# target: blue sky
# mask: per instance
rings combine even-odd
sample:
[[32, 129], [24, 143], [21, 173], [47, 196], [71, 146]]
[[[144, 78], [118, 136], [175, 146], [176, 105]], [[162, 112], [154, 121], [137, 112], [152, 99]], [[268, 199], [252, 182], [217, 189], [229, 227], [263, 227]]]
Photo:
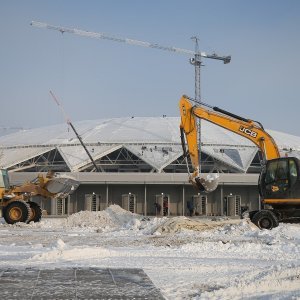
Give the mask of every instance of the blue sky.
[[142, 1], [117, 0], [97, 1], [45, 1], [33, 1], [0, 0], [0, 45], [1, 119], [0, 126], [20, 126], [26, 128], [40, 127], [64, 122], [63, 116], [52, 100], [48, 90], [53, 91], [61, 101], [66, 111], [73, 121], [128, 116], [179, 116], [178, 101], [182, 94], [194, 96], [194, 69], [188, 62], [188, 56], [112, 42], [86, 38], [30, 26], [32, 20], [63, 26], [98, 32], [194, 50], [194, 45], [190, 37], [199, 36], [201, 51], [232, 56], [232, 62], [228, 65], [212, 60], [205, 60], [201, 73], [201, 92], [203, 101], [248, 118], [260, 121], [267, 128], [281, 131], [299, 136], [300, 86], [300, 1], [293, 0], [279, 1], [264, 0], [240, 1], [235, 0], [195, 1]]

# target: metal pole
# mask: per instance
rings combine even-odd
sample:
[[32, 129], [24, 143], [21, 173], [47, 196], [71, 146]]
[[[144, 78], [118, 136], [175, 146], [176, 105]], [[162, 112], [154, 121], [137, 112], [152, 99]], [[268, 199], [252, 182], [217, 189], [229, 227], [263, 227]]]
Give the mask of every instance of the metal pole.
[[67, 213], [68, 217], [70, 213], [70, 200], [71, 196], [69, 195], [68, 194], [67, 201]]
[[147, 187], [145, 183], [144, 190], [144, 215], [147, 216]]
[[224, 199], [223, 190], [223, 183], [220, 188], [220, 192], [221, 196], [220, 195], [221, 200], [220, 198], [221, 204], [221, 214], [219, 215], [223, 216], [224, 214], [224, 201], [223, 197]]
[[108, 184], [106, 184], [106, 209], [108, 206], [108, 195], [109, 191]]
[[[194, 65], [195, 69], [195, 98], [198, 103], [201, 103], [201, 86], [200, 82], [201, 80], [200, 76], [201, 60], [201, 53], [199, 50], [199, 38], [195, 36], [191, 38], [195, 41], [195, 52], [194, 59], [190, 62]], [[197, 127], [198, 143], [198, 147], [199, 167], [199, 173], [201, 173], [201, 119], [197, 117]]]
[[185, 206], [185, 187], [183, 184], [182, 194], [183, 192], [182, 205], [183, 205], [182, 208], [182, 216], [184, 216]]
[[[200, 86], [200, 75], [201, 59], [201, 55], [197, 54], [195, 54], [196, 63], [195, 66], [195, 97], [197, 100], [197, 101], [201, 102], [201, 96], [200, 91], [201, 93]], [[198, 149], [199, 167], [199, 173], [201, 173], [201, 141], [202, 143], [201, 134], [201, 118], [197, 118], [197, 123], [198, 133], [197, 131], [198, 137]], [[197, 49], [198, 47], [198, 42], [197, 44]], [[196, 50], [199, 51], [199, 49]]]
[[80, 136], [71, 122], [69, 121], [68, 123], [74, 132], [81, 144], [89, 158], [95, 168], [97, 172], [103, 171], [103, 170], [100, 165], [101, 171], [98, 167], [95, 162], [90, 153], [83, 142]]

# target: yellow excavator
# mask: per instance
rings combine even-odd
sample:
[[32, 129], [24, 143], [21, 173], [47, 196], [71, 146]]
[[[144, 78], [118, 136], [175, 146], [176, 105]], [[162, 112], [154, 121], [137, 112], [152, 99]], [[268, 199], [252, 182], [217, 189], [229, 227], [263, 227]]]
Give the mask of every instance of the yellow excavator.
[[[261, 172], [259, 178], [258, 186], [263, 209], [249, 212], [250, 220], [261, 229], [271, 229], [278, 226], [279, 222], [286, 221], [296, 220], [300, 218], [300, 163], [298, 159], [294, 157], [280, 157], [278, 146], [274, 140], [264, 129], [261, 123], [241, 117], [232, 113], [219, 108], [211, 106], [202, 102], [198, 104], [195, 100], [184, 95], [179, 102], [179, 106], [181, 118], [181, 122], [180, 126], [182, 147], [185, 157], [190, 156], [193, 171], [189, 173], [189, 181], [201, 192], [209, 192], [218, 186], [213, 185], [210, 180], [202, 176], [199, 170], [201, 165], [199, 154], [197, 119], [202, 119], [217, 125], [246, 138], [253, 142], [260, 150], [263, 156]], [[186, 145], [189, 147], [187, 152]]]
[[30, 182], [27, 182], [19, 186], [10, 186], [8, 173], [6, 169], [0, 169], [0, 208], [2, 208], [2, 215], [8, 224], [13, 224], [19, 222], [29, 223], [30, 222], [40, 222], [42, 215], [42, 211], [40, 206], [32, 200], [35, 196], [41, 196], [47, 198], [63, 199], [76, 190], [79, 185], [78, 181], [69, 176], [57, 174], [49, 172], [45, 175], [40, 174], [36, 179]]

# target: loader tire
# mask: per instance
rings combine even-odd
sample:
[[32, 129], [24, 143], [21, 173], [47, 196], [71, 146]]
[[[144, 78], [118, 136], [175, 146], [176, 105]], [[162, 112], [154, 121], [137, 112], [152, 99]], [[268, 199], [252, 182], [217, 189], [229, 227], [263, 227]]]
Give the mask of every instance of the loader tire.
[[30, 221], [36, 222], [40, 222], [42, 217], [42, 212], [41, 208], [37, 203], [29, 201], [28, 203], [30, 207], [31, 213], [30, 211], [30, 216], [28, 222], [32, 222]]
[[6, 223], [10, 224], [14, 224], [18, 222], [22, 222], [27, 223], [29, 219], [30, 215], [30, 207], [25, 201], [19, 200], [15, 200], [8, 204], [5, 208], [3, 216]]
[[276, 216], [272, 211], [266, 210], [260, 210], [253, 216], [252, 221], [258, 228], [263, 229], [268, 229], [270, 230], [278, 226], [279, 224], [278, 218]]

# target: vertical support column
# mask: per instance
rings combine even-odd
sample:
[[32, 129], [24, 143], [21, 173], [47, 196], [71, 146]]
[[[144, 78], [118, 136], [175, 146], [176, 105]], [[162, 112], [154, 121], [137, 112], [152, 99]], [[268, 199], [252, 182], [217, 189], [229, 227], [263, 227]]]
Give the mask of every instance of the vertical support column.
[[184, 216], [185, 208], [185, 185], [183, 185], [182, 192], [182, 216]]
[[108, 184], [106, 184], [106, 209], [108, 206], [108, 195], [109, 191]]
[[56, 199], [51, 198], [51, 215], [56, 215], [57, 214], [56, 205]]
[[78, 211], [78, 194], [76, 190], [75, 193], [73, 195], [73, 201], [74, 199], [73, 204], [73, 212], [71, 213], [77, 213]]
[[70, 213], [70, 200], [71, 196], [69, 195], [68, 194], [67, 201], [67, 214], [69, 217]]
[[259, 193], [258, 199], [259, 203], [258, 204], [258, 209], [261, 210], [262, 209], [261, 206], [261, 197]]
[[147, 216], [147, 187], [145, 183], [144, 190], [144, 216]]
[[220, 205], [221, 203], [220, 207], [221, 211], [220, 215], [223, 216], [224, 214], [224, 196], [223, 187], [223, 183], [220, 188]]

